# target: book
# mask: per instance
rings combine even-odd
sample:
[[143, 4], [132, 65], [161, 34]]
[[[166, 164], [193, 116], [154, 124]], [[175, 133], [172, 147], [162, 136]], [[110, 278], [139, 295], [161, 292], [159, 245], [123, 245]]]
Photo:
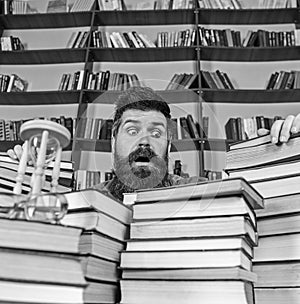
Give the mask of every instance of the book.
[[285, 234], [292, 233], [296, 233], [300, 231], [300, 210], [299, 208], [299, 212], [294, 214], [288, 214], [277, 216], [268, 217], [262, 218], [259, 219], [257, 227], [259, 236], [261, 237], [266, 236]]
[[117, 263], [113, 261], [109, 261], [99, 257], [94, 256], [91, 254], [87, 254], [80, 257], [81, 264], [82, 270], [86, 279], [88, 280], [92, 280], [106, 282], [117, 282], [119, 278], [119, 271], [117, 267]]
[[254, 181], [250, 184], [265, 198], [288, 195], [296, 193], [298, 193], [299, 189], [298, 187], [300, 180], [300, 174], [296, 174], [298, 175], [290, 175], [282, 176], [279, 178], [267, 179], [260, 181]]
[[269, 287], [275, 288], [282, 287], [299, 287], [300, 281], [299, 275], [300, 271], [300, 265], [298, 261], [295, 262], [291, 261], [286, 262], [284, 261], [277, 262], [269, 262], [255, 263], [253, 266], [253, 272], [257, 273], [258, 279], [254, 286], [257, 288], [262, 287], [262, 288]]
[[[12, 169], [7, 168], [3, 166], [0, 166], [0, 176], [2, 183], [6, 183], [4, 182], [7, 181], [7, 185], [15, 184], [18, 173], [18, 172]], [[24, 174], [22, 184], [27, 190], [27, 187], [31, 188], [31, 174]], [[58, 184], [56, 190], [57, 192], [62, 193], [68, 192], [71, 191], [71, 188]], [[51, 182], [46, 180], [45, 180], [43, 184], [43, 190], [49, 192], [51, 189]]]
[[128, 235], [128, 227], [124, 224], [113, 218], [98, 211], [89, 210], [87, 211], [83, 211], [72, 213], [67, 213], [61, 221], [62, 224], [67, 225], [84, 228], [87, 230], [94, 230], [99, 232], [112, 238], [120, 241], [124, 241]]
[[256, 210], [256, 214], [257, 218], [263, 218], [271, 216], [283, 215], [287, 214], [291, 214], [299, 212], [300, 208], [300, 193], [294, 193], [294, 194], [283, 196], [272, 197], [264, 199], [264, 209], [258, 210]]
[[[79, 238], [81, 234], [82, 229], [61, 225], [56, 225], [44, 222], [31, 221], [12, 219], [0, 218], [0, 247], [28, 250], [49, 251], [53, 252], [74, 254], [78, 253]], [[2, 201], [0, 205], [3, 205]]]
[[47, 6], [47, 13], [54, 13], [63, 12], [67, 12], [67, 1], [65, 0], [49, 0]]
[[82, 191], [74, 191], [65, 195], [69, 203], [68, 210], [74, 212], [74, 211], [89, 210], [96, 210], [100, 212], [104, 213], [116, 219], [124, 224], [129, 224], [131, 220], [132, 216], [132, 211], [129, 207], [124, 205], [110, 197], [101, 192], [97, 190], [91, 189], [87, 189]]
[[207, 237], [193, 238], [164, 239], [156, 239], [152, 240], [146, 239], [139, 239], [138, 241], [133, 239], [127, 241], [126, 250], [131, 251], [163, 251], [172, 250], [176, 251], [195, 250], [200, 250], [204, 251], [209, 250], [218, 250], [239, 249], [243, 250], [249, 257], [253, 257], [253, 251], [252, 247], [245, 238], [239, 236], [235, 237], [219, 237], [211, 238]]
[[232, 170], [229, 173], [230, 177], [234, 178], [235, 177], [241, 177], [245, 179], [249, 182], [256, 181], [260, 181], [268, 179], [283, 177], [287, 175], [287, 174], [291, 175], [295, 175], [300, 172], [300, 162], [296, 160], [297, 161], [290, 161], [286, 163], [275, 163], [270, 165], [253, 167], [249, 168]]
[[73, 254], [58, 253], [54, 253], [50, 251], [43, 251], [5, 248], [1, 247], [0, 252], [0, 262], [1, 272], [0, 277], [1, 281], [15, 281], [31, 283], [56, 284], [74, 286], [81, 286], [82, 288], [86, 287], [86, 282], [84, 278], [79, 257], [79, 251], [77, 256]]
[[198, 280], [205, 281], [228, 280], [238, 280], [252, 282], [256, 282], [258, 276], [253, 272], [243, 269], [239, 267], [229, 267], [227, 268], [210, 268], [209, 270], [205, 268], [198, 268], [176, 269], [126, 269], [122, 274], [122, 279], [140, 279], [163, 280]]
[[227, 217], [203, 218], [176, 220], [167, 220], [139, 222], [133, 222], [130, 227], [130, 239], [153, 239], [170, 238], [201, 237], [212, 237], [235, 236], [245, 236], [253, 245], [257, 244], [257, 235], [253, 226], [244, 216], [229, 216]]
[[252, 284], [242, 281], [225, 281], [221, 280], [209, 281], [202, 281], [198, 280], [190, 281], [175, 280], [170, 281], [137, 280], [121, 280], [122, 299], [120, 303], [141, 303], [150, 304], [155, 303], [160, 304], [187, 303], [194, 304], [199, 303], [200, 298], [202, 303], [205, 303], [223, 304], [225, 298], [227, 303], [242, 304], [254, 304]]
[[284, 303], [299, 303], [300, 299], [300, 288], [298, 287], [295, 287], [291, 288], [255, 288], [255, 298], [257, 303], [265, 304]]
[[225, 170], [239, 169], [244, 168], [273, 163], [295, 159], [298, 159], [299, 152], [299, 146], [300, 140], [299, 133], [295, 134], [292, 134], [288, 142], [275, 145], [271, 142], [270, 135], [263, 136], [258, 138], [251, 139], [245, 142], [235, 145], [231, 145], [226, 157], [226, 161], [227, 159]]
[[201, 218], [222, 216], [243, 215], [250, 218], [254, 226], [256, 226], [256, 218], [253, 210], [253, 206], [249, 205], [244, 197], [232, 195], [233, 196], [228, 196], [212, 198], [200, 198], [194, 197], [190, 200], [180, 200], [158, 201], [147, 203], [133, 204], [133, 221], [146, 220], [174, 219], [177, 218]]
[[257, 262], [283, 261], [295, 261], [300, 259], [300, 245], [299, 247], [300, 239], [300, 232], [295, 233], [276, 235], [264, 236], [259, 238], [259, 246], [254, 248], [254, 261]]
[[82, 234], [80, 238], [79, 245], [79, 249], [82, 254], [91, 254], [94, 256], [100, 257], [111, 261], [120, 262], [120, 253], [125, 247], [124, 242], [118, 241], [95, 231], [91, 231], [85, 230]]
[[84, 294], [84, 289], [80, 286], [64, 285], [56, 284], [36, 283], [30, 282], [8, 281], [0, 281], [0, 288], [1, 292], [0, 297], [0, 301], [3, 303], [51, 303], [55, 304], [64, 303], [74, 303], [83, 304]]
[[219, 197], [239, 195], [243, 195], [248, 201], [255, 209], [259, 209], [263, 208], [263, 199], [261, 195], [245, 180], [241, 178], [237, 178], [233, 179], [225, 179], [221, 181], [215, 181], [203, 182], [181, 185], [174, 187], [169, 187], [157, 189], [143, 190], [137, 190], [137, 196], [135, 202], [136, 204], [140, 203], [160, 201], [169, 200], [174, 200], [172, 199], [181, 200], [179, 199], [187, 200], [193, 197], [209, 198], [210, 197]]
[[145, 252], [137, 251], [131, 251], [127, 250], [121, 253], [121, 259], [120, 266], [124, 269], [130, 268], [131, 269], [182, 269], [205, 268], [240, 267], [249, 271], [251, 270], [252, 266], [251, 259], [241, 250], [229, 250], [211, 251], [207, 250], [203, 251], [190, 250], [180, 251], [143, 251]]

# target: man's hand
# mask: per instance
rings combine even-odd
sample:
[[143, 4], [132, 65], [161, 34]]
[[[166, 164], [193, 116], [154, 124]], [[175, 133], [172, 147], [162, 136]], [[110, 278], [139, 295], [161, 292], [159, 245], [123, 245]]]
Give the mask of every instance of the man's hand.
[[261, 136], [265, 135], [270, 133], [272, 143], [277, 144], [275, 143], [282, 142], [287, 142], [289, 139], [291, 134], [294, 134], [300, 131], [300, 112], [297, 116], [291, 115], [287, 116], [286, 119], [282, 120], [276, 120], [273, 124], [271, 128], [271, 131], [264, 129], [259, 129], [258, 131], [258, 135]]
[[7, 150], [7, 153], [9, 157], [15, 160], [20, 160], [23, 152], [23, 147], [20, 145], [16, 145], [11, 149]]
[[[25, 145], [16, 145], [11, 149], [7, 150], [7, 155], [14, 160], [16, 160], [20, 161], [23, 151], [23, 146]], [[33, 163], [29, 153], [28, 158], [28, 162], [27, 160], [28, 165], [32, 165]]]
[[273, 124], [270, 131], [271, 139], [272, 143], [277, 144], [275, 143], [282, 142], [287, 142], [289, 139], [291, 134], [294, 134], [300, 131], [300, 112], [297, 116], [291, 115], [287, 116], [285, 120], [276, 120]]

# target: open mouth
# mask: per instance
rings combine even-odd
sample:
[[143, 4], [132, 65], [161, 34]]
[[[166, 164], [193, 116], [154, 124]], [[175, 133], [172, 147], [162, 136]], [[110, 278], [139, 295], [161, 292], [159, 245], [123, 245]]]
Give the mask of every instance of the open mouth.
[[137, 157], [134, 161], [135, 163], [140, 162], [145, 163], [149, 163], [150, 162], [150, 158], [146, 156], [141, 156]]

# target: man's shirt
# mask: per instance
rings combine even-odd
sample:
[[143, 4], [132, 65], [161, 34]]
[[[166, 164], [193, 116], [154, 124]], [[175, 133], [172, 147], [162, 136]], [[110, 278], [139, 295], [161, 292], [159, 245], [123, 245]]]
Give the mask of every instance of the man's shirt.
[[[166, 181], [165, 187], [185, 184], [194, 183], [201, 181], [205, 181], [208, 179], [201, 177], [194, 176], [192, 177], [184, 178], [177, 175], [169, 174], [167, 178], [167, 183]], [[111, 186], [113, 181], [113, 179], [111, 180], [107, 181], [98, 184], [92, 187], [97, 190], [98, 190], [107, 195], [113, 198], [119, 200], [113, 195], [112, 190], [113, 190]]]

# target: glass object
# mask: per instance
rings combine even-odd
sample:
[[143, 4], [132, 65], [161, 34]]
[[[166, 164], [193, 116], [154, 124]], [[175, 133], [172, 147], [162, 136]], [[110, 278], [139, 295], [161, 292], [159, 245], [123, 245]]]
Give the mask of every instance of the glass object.
[[8, 218], [21, 219], [36, 221], [44, 221], [54, 223], [59, 223], [60, 221], [67, 212], [68, 205], [67, 200], [64, 194], [58, 193], [49, 193], [37, 195], [36, 196], [19, 194], [15, 194], [7, 192], [0, 192], [0, 217]]

